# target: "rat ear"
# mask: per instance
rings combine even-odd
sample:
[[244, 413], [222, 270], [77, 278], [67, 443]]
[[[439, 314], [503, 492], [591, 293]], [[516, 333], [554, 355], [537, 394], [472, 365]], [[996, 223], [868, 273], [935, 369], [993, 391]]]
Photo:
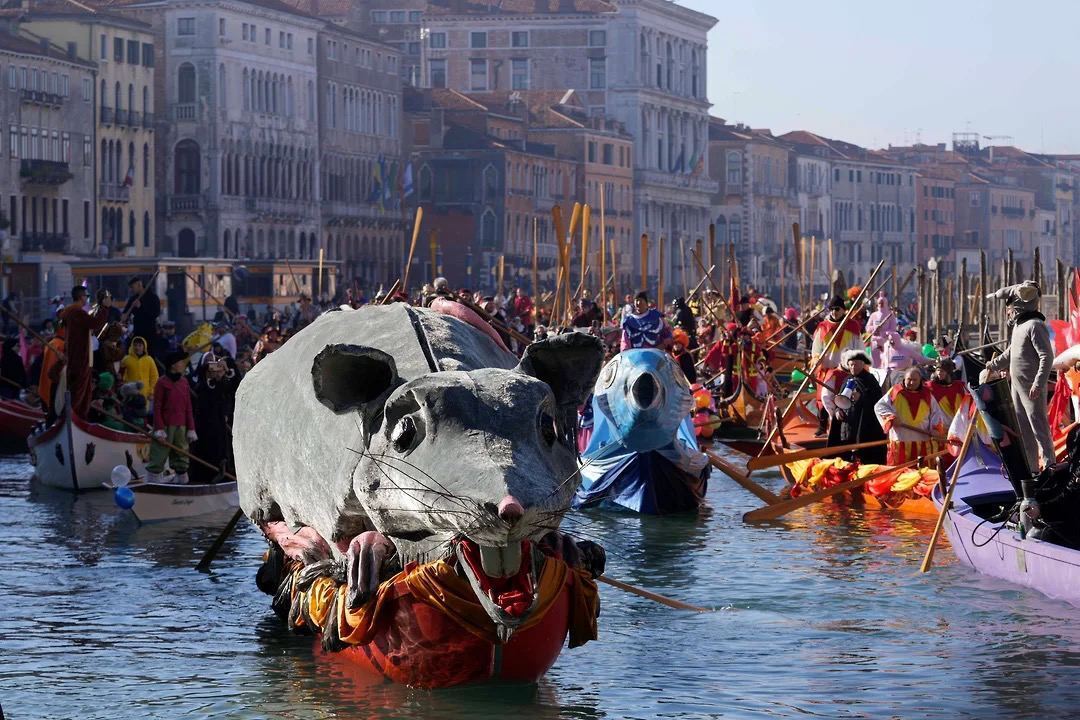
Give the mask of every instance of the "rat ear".
[[571, 409], [575, 411], [591, 393], [603, 362], [603, 345], [599, 338], [582, 333], [572, 332], [550, 337], [528, 345], [516, 370], [541, 380], [551, 387], [557, 403], [564, 410]]
[[369, 403], [383, 396], [401, 382], [397, 372], [394, 359], [386, 353], [374, 348], [347, 344], [328, 345], [314, 358], [311, 371], [315, 396], [322, 404], [339, 414], [362, 409]]

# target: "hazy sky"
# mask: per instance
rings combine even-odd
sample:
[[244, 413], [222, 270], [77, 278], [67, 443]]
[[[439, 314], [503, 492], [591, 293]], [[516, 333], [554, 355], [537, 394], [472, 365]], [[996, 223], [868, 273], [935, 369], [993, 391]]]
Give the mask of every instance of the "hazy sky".
[[1014, 144], [1030, 151], [1080, 153], [1080, 2], [1039, 0], [1019, 4], [994, 0], [819, 0], [810, 3], [791, 0], [679, 0], [680, 4], [708, 13], [720, 20], [709, 36], [709, 94], [713, 115], [780, 133], [798, 128], [872, 147], [915, 142], [950, 142], [955, 130], [1013, 137], [993, 144]]

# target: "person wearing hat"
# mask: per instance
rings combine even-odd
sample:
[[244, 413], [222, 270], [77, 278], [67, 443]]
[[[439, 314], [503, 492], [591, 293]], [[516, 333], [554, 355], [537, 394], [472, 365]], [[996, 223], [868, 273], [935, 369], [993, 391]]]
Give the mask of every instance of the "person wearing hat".
[[[842, 357], [843, 368], [849, 373], [840, 395], [844, 400], [834, 400], [835, 408], [827, 446], [836, 446], [883, 440], [885, 435], [873, 409], [882, 396], [882, 390], [874, 375], [869, 371], [870, 359], [863, 350], [848, 350]], [[844, 459], [857, 461], [867, 464], [884, 464], [886, 451], [884, 444], [874, 447], [847, 452]]]
[[966, 394], [965, 383], [958, 378], [956, 364], [951, 358], [940, 358], [936, 361], [929, 386], [931, 393], [937, 401], [950, 424], [960, 407]]
[[944, 441], [949, 422], [925, 382], [919, 367], [912, 367], [905, 371], [900, 382], [891, 388], [875, 405], [875, 412], [882, 427], [888, 434], [887, 464], [899, 465], [933, 453], [935, 437]]
[[[181, 350], [169, 354], [165, 360], [166, 372], [156, 383], [153, 404], [153, 435], [156, 440], [166, 441], [176, 448], [186, 452], [190, 443], [198, 440], [194, 420], [190, 386], [183, 374], [189, 360], [187, 351]], [[147, 465], [147, 482], [163, 482], [162, 474], [167, 463], [175, 473], [172, 483], [187, 484], [188, 456], [160, 442], [153, 442], [150, 449], [150, 459]]]
[[1045, 318], [1038, 310], [1041, 293], [1039, 286], [1030, 280], [1018, 284], [1005, 287], [987, 295], [987, 299], [1001, 299], [1007, 302], [1009, 320], [1012, 328], [1008, 347], [986, 365], [987, 376], [1007, 370], [1011, 386], [1011, 394], [1030, 471], [1036, 474], [1040, 468], [1040, 457], [1044, 468], [1056, 462], [1047, 410], [1047, 385], [1054, 357], [1054, 352]]
[[[851, 319], [844, 322], [846, 311], [845, 303], [840, 296], [834, 296], [829, 304], [827, 317], [819, 323], [814, 332], [811, 353], [811, 366], [818, 364], [815, 376], [818, 394], [819, 424], [815, 437], [827, 436], [829, 419], [834, 415], [835, 407], [833, 403], [834, 389], [843, 385], [847, 375], [846, 371], [841, 367], [843, 354], [850, 350], [862, 350], [861, 329], [856, 321]], [[835, 339], [829, 344], [835, 333]]]
[[142, 278], [133, 275], [128, 282], [130, 296], [125, 305], [122, 317], [126, 318], [130, 317], [133, 325], [133, 335], [144, 337], [152, 348], [157, 335], [157, 320], [161, 312], [161, 302], [152, 287], [145, 287]]
[[141, 392], [148, 401], [154, 397], [154, 393], [159, 376], [157, 364], [148, 352], [148, 344], [145, 339], [140, 336], [135, 336], [131, 341], [127, 354], [121, 361], [121, 376], [124, 383], [140, 383], [142, 387]]
[[868, 319], [866, 329], [870, 336], [871, 359], [873, 367], [885, 367], [882, 356], [890, 337], [898, 331], [898, 321], [885, 293], [880, 292], [875, 300], [876, 308], [870, 315]]

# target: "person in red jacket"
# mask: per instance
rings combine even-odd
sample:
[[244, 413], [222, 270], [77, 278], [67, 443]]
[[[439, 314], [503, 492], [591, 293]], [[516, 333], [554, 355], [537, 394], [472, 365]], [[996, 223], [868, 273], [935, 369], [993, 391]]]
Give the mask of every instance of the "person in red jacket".
[[[190, 443], [197, 440], [194, 421], [190, 387], [183, 373], [188, 362], [188, 354], [183, 350], [170, 353], [166, 359], [166, 374], [158, 380], [154, 390], [153, 417], [154, 437], [160, 441], [165, 441], [186, 453]], [[150, 451], [150, 460], [147, 466], [147, 482], [163, 482], [162, 474], [166, 463], [176, 472], [172, 482], [186, 485], [189, 460], [187, 455], [159, 442], [153, 442]]]

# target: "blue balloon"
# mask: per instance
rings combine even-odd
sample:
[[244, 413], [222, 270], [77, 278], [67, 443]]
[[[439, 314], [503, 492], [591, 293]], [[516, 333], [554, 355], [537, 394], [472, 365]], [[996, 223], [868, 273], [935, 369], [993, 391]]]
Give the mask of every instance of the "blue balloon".
[[114, 500], [117, 506], [123, 509], [131, 509], [135, 504], [135, 493], [128, 487], [119, 487], [114, 490]]

